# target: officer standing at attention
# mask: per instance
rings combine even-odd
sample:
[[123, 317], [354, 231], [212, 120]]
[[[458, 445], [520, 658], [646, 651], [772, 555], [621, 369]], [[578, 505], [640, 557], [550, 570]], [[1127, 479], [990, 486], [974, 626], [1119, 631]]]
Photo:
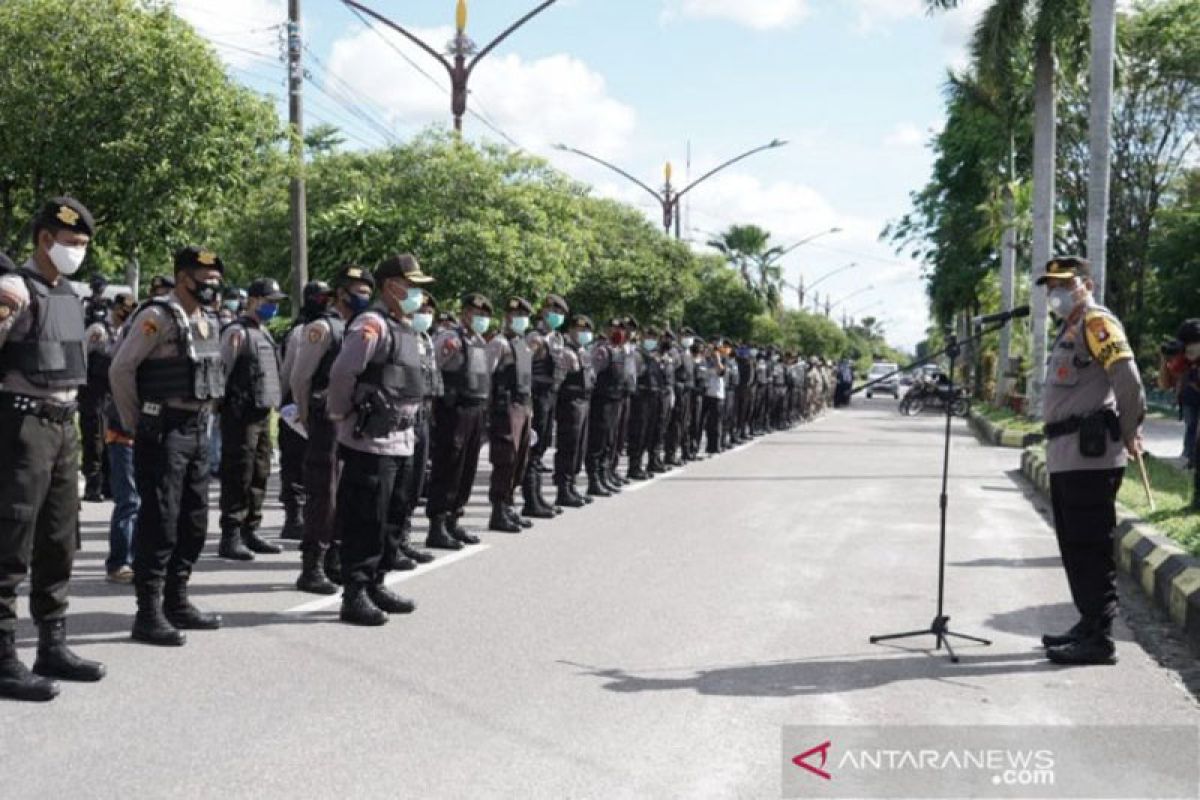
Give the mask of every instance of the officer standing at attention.
[[615, 444], [611, 456], [611, 473], [619, 483], [628, 484], [632, 481], [627, 475], [623, 476], [618, 473], [618, 466], [621, 455], [625, 453], [630, 433], [630, 424], [634, 399], [637, 389], [639, 323], [631, 314], [623, 318], [620, 333], [624, 355], [623, 398], [617, 423]]
[[302, 571], [296, 583], [297, 590], [317, 594], [334, 594], [341, 579], [340, 559], [331, 554], [337, 553], [336, 502], [338, 479], [336, 429], [328, 414], [327, 405], [331, 368], [341, 350], [347, 322], [370, 307], [375, 284], [372, 274], [357, 264], [345, 264], [334, 280], [336, 296], [332, 307], [327, 307], [302, 326], [293, 350], [289, 347], [289, 356], [294, 355], [288, 373], [290, 393], [297, 407], [297, 420], [307, 433], [307, 446], [304, 453], [303, 474], [305, 500], [303, 541], [301, 545]]
[[434, 427], [431, 476], [426, 512], [431, 522], [426, 543], [431, 548], [458, 550], [465, 544], [477, 544], [480, 540], [457, 523], [471, 494], [485, 431], [491, 385], [491, 370], [483, 335], [490, 326], [493, 307], [489, 299], [478, 293], [468, 293], [461, 298], [460, 324], [439, 333], [434, 342], [444, 386], [444, 396], [434, 404]]
[[[492, 508], [489, 530], [516, 533], [532, 524], [518, 515], [513, 505], [515, 488], [522, 482], [529, 461], [532, 418], [533, 364], [532, 353], [525, 337], [529, 329], [533, 308], [524, 298], [514, 297], [508, 301], [501, 333], [487, 344], [487, 353], [492, 369], [492, 383], [489, 419], [489, 458], [493, 468], [490, 477], [489, 498]], [[548, 395], [553, 400], [557, 399], [557, 386]], [[548, 418], [552, 419], [552, 408], [547, 410]]]
[[[33, 255], [19, 269], [0, 253], [0, 448], [4, 456], [0, 461], [0, 697], [46, 702], [60, 692], [55, 680], [98, 681], [106, 674], [103, 665], [77, 657], [66, 645], [65, 617], [68, 604], [67, 596], [78, 539], [78, 476], [80, 448], [75, 425], [75, 394], [86, 379], [85, 327], [81, 302], [67, 278], [79, 270], [94, 232], [93, 218], [84, 206], [68, 196], [52, 198], [33, 220]], [[30, 612], [38, 627], [37, 655], [32, 675], [16, 655], [16, 591], [28, 571], [31, 579]]]
[[1072, 597], [1081, 619], [1064, 635], [1042, 637], [1049, 660], [1062, 664], [1112, 664], [1117, 659], [1110, 629], [1117, 610], [1113, 532], [1116, 523], [1115, 502], [1128, 456], [1141, 454], [1141, 426], [1146, 410], [1146, 400], [1137, 366], [1122, 326], [1112, 313], [1092, 300], [1093, 285], [1088, 262], [1075, 256], [1052, 259], [1036, 283], [1046, 287], [1049, 309], [1061, 322], [1049, 360], [1043, 398], [1047, 461], [1056, 534]]
[[109, 374], [113, 398], [124, 430], [134, 432], [134, 470], [141, 506], [134, 534], [134, 581], [137, 597], [137, 612], [132, 631], [133, 639], [154, 645], [181, 646], [187, 640], [181, 629], [219, 629], [220, 616], [201, 612], [188, 600], [187, 585], [207, 535], [210, 475], [208, 433], [213, 407], [224, 395], [224, 373], [216, 316], [207, 310], [218, 294], [225, 265], [213, 251], [191, 245], [178, 251], [174, 256], [176, 290], [144, 303], [131, 318], [113, 359]]
[[[108, 392], [108, 367], [111, 363], [110, 352], [120, 325], [114, 318], [117, 314], [116, 299], [121, 301], [120, 314], [127, 316], [129, 297], [121, 293], [110, 306], [103, 302], [89, 302], [87, 313], [97, 316], [89, 322], [85, 332], [88, 361], [87, 370], [87, 383], [79, 390], [80, 428], [83, 454], [81, 470], [85, 480], [84, 502], [101, 502], [107, 493], [109, 469], [105, 457], [105, 427], [104, 409]], [[95, 290], [97, 279], [93, 279], [93, 289]]]
[[640, 348], [634, 355], [636, 366], [637, 388], [630, 414], [628, 441], [628, 458], [627, 477], [632, 480], [647, 480], [650, 476], [643, 462], [643, 456], [649, 454], [652, 463], [652, 449], [663, 388], [666, 380], [657, 352], [659, 331], [655, 326], [647, 326], [644, 330]]
[[430, 332], [433, 328], [438, 311], [435, 298], [425, 290], [421, 308], [412, 317], [412, 325], [419, 338], [421, 361], [424, 384], [424, 396], [415, 426], [414, 462], [407, 488], [406, 514], [402, 523], [400, 551], [413, 565], [430, 563], [436, 558], [431, 554], [414, 548], [411, 543], [412, 518], [415, 510], [420, 503], [426, 486], [431, 440], [431, 423], [434, 403], [445, 394], [441, 372], [438, 367], [435, 348]]
[[161, 275], [157, 275], [152, 278], [149, 285], [148, 296], [151, 299], [168, 295], [175, 289], [175, 282], [173, 277]]
[[600, 338], [591, 349], [590, 356], [595, 379], [588, 416], [585, 465], [590, 484], [593, 478], [612, 494], [621, 491], [622, 484], [616, 480], [612, 467], [611, 451], [615, 447], [616, 431], [623, 396], [624, 364], [624, 351], [621, 345], [621, 319], [615, 318], [608, 323], [606, 336]]
[[283, 552], [279, 546], [265, 541], [256, 533], [262, 518], [262, 505], [270, 472], [272, 449], [270, 434], [270, 414], [281, 406], [282, 394], [276, 345], [265, 325], [277, 316], [280, 301], [286, 297], [274, 279], [258, 278], [250, 285], [246, 311], [221, 334], [221, 356], [224, 363], [226, 387], [221, 412], [221, 534], [219, 556], [234, 560], [253, 560], [253, 554], [277, 554]]
[[343, 464], [337, 498], [338, 527], [342, 536], [342, 567], [344, 586], [340, 618], [350, 624], [374, 626], [386, 624], [389, 614], [411, 613], [415, 603], [390, 591], [384, 582], [400, 557], [399, 541], [415, 444], [414, 425], [425, 393], [418, 337], [408, 317], [420, 307], [424, 293], [413, 284], [430, 282], [411, 255], [401, 255], [384, 260], [374, 271], [380, 297], [379, 303], [356, 315], [346, 328], [342, 346], [330, 368], [327, 402], [329, 418], [335, 422], [338, 448]]
[[544, 463], [544, 456], [554, 437], [557, 407], [556, 396], [565, 375], [564, 364], [564, 338], [560, 331], [569, 313], [569, 306], [563, 298], [555, 294], [549, 294], [544, 301], [535, 326], [525, 336], [532, 355], [533, 377], [533, 429], [535, 442], [531, 449], [531, 462], [522, 482], [523, 515], [538, 518], [553, 518], [556, 512], [543, 496], [542, 474], [552, 469]]
[[[593, 323], [586, 315], [576, 314], [571, 321], [565, 341], [564, 360], [565, 377], [559, 392], [556, 414], [557, 440], [554, 465], [556, 483], [565, 482], [573, 487], [583, 466], [585, 454], [588, 448], [588, 428], [591, 397], [596, 383], [590, 348], [593, 335]], [[601, 482], [596, 470], [589, 470], [587, 495], [605, 497], [612, 496], [613, 492]]]

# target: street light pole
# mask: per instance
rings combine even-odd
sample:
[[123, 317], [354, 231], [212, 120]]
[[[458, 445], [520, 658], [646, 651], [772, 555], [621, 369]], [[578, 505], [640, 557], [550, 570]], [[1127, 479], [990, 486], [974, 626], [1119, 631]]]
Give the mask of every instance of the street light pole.
[[[465, 34], [468, 17], [467, 0], [458, 0], [456, 11], [456, 34], [449, 46], [449, 52], [453, 57], [452, 63], [423, 41], [398, 24], [354, 0], [341, 0], [344, 4], [375, 19], [400, 34], [435, 59], [446, 69], [451, 81], [451, 105], [455, 131], [460, 134], [462, 130], [462, 118], [467, 109], [468, 87], [469, 79], [476, 65], [510, 35], [558, 0], [546, 0], [520, 18], [484, 47], [477, 50], [475, 43]], [[474, 56], [468, 63], [468, 56]]]
[[868, 285], [848, 295], [835, 303], [830, 304], [828, 294], [826, 300], [826, 316], [828, 317], [833, 308], [843, 304], [853, 298], [866, 292], [874, 290], [874, 285]]
[[680, 189], [676, 191], [671, 183], [672, 171], [669, 161], [665, 168], [666, 183], [662, 192], [657, 191], [623, 169], [594, 155], [562, 143], [555, 145], [555, 149], [576, 154], [603, 166], [626, 178], [653, 196], [662, 208], [664, 232], [669, 236], [674, 225], [676, 240], [682, 239], [679, 215], [679, 201], [687, 193], [702, 183], [728, 167], [762, 151], [781, 147], [787, 144], [786, 140], [775, 139], [768, 143], [747, 151], [721, 164]]

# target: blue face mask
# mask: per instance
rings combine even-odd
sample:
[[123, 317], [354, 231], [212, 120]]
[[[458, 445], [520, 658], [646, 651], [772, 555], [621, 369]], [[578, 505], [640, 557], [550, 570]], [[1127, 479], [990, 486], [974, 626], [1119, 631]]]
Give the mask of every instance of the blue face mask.
[[420, 308], [424, 300], [424, 294], [423, 290], [415, 288], [408, 288], [406, 297], [401, 303], [402, 311], [406, 314], [412, 314]]
[[432, 327], [433, 317], [433, 313], [418, 313], [413, 315], [412, 322], [413, 328], [420, 333], [425, 333]]
[[565, 323], [565, 317], [563, 314], [555, 312], [549, 312], [546, 316], [547, 325], [553, 330], [559, 329]]
[[362, 295], [354, 293], [347, 293], [347, 305], [353, 313], [359, 313], [367, 309], [371, 303], [371, 295]]
[[512, 318], [510, 322], [511, 329], [518, 335], [523, 335], [529, 327], [530, 319], [528, 316], [518, 316]]
[[256, 314], [262, 322], [267, 322], [271, 320], [277, 315], [279, 308], [279, 303], [264, 303], [258, 307]]
[[645, 350], [649, 352], [653, 352], [657, 349], [658, 343], [657, 339], [650, 338], [643, 340], [643, 346]]
[[240, 305], [240, 301], [235, 299], [236, 300], [228, 300], [224, 302], [224, 308], [230, 311], [235, 312], [239, 310]]
[[577, 341], [580, 346], [585, 347], [589, 346], [593, 340], [593, 332], [584, 330], [577, 333], [576, 336]]
[[471, 325], [472, 330], [477, 334], [482, 335], [487, 331], [490, 326], [491, 321], [490, 317], [484, 316], [476, 316], [472, 318]]

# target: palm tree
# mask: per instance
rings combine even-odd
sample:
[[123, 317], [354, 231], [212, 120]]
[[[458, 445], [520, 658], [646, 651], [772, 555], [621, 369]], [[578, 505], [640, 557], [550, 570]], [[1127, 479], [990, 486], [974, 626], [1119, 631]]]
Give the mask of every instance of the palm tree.
[[1087, 254], [1092, 267], [1096, 299], [1104, 304], [1105, 294], [1107, 242], [1107, 230], [1110, 182], [1110, 162], [1116, 21], [1115, 0], [1091, 0], [1091, 61], [1090, 68], [1089, 171], [1087, 217]]
[[774, 312], [779, 309], [782, 274], [778, 262], [784, 248], [770, 245], [771, 234], [757, 225], [733, 225], [714, 239], [709, 241], [708, 245], [718, 250], [741, 275], [748, 289]]

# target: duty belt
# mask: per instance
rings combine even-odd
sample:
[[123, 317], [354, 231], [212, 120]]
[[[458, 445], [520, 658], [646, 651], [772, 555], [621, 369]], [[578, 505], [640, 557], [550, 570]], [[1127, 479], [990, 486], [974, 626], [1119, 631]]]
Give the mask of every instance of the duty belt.
[[9, 410], [62, 424], [70, 422], [77, 412], [78, 406], [75, 402], [65, 403], [57, 402], [41, 398], [12, 393], [0, 393], [0, 409]]
[[1060, 421], [1044, 424], [1043, 432], [1048, 440], [1078, 432], [1086, 419], [1099, 415], [1104, 417], [1106, 425], [1114, 441], [1119, 439], [1119, 419], [1116, 413], [1109, 408], [1091, 414], [1080, 416], [1072, 416]]

